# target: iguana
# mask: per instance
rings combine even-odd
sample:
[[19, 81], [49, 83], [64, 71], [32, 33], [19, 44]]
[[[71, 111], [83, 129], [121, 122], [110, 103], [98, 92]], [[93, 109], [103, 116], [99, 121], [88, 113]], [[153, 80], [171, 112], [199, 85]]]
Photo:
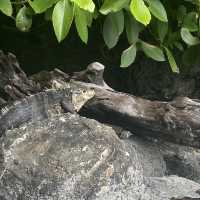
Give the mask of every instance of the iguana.
[[94, 91], [91, 89], [82, 88], [71, 82], [67, 84], [69, 86], [64, 88], [51, 89], [29, 96], [28, 96], [23, 99], [14, 102], [0, 109], [0, 137], [4, 134], [6, 130], [18, 127], [24, 123], [28, 122], [32, 122], [42, 120], [50, 117], [53, 115], [58, 114], [64, 112], [68, 112], [73, 113], [78, 112], [81, 108], [88, 100], [94, 96]]
[[[32, 122], [48, 118], [52, 115], [64, 112], [69, 112], [73, 113], [78, 112], [85, 103], [94, 96], [94, 92], [93, 88], [81, 86], [81, 84], [75, 84], [74, 80], [87, 82], [92, 83], [94, 87], [102, 87], [106, 89], [112, 89], [105, 83], [103, 79], [104, 65], [97, 62], [94, 62], [87, 66], [86, 70], [81, 71], [73, 73], [71, 77], [58, 69], [51, 72], [40, 73], [34, 77], [35, 79], [33, 82], [39, 83], [40, 87], [42, 91], [35, 94], [31, 94], [9, 104], [1, 106], [0, 113], [0, 137], [9, 129], [15, 128], [27, 122]], [[16, 58], [14, 63], [17, 63]], [[28, 83], [28, 77], [26, 81]], [[31, 83], [33, 81], [30, 79]]]

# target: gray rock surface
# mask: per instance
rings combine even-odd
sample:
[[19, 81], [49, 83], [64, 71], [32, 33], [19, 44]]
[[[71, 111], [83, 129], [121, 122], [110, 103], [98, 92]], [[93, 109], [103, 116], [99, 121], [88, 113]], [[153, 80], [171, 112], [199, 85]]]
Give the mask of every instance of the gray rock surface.
[[190, 179], [200, 183], [200, 149], [184, 146], [174, 144], [165, 142], [166, 143], [160, 143], [159, 146], [160, 151], [164, 160], [166, 164], [167, 172], [167, 174], [172, 175], [176, 174], [176, 175]]
[[122, 186], [127, 184], [132, 185], [137, 189], [142, 183], [142, 172], [139, 160], [135, 156], [130, 154], [114, 133], [111, 128], [102, 125], [93, 120], [84, 119], [76, 115], [71, 115], [61, 115], [51, 119], [31, 124], [27, 124], [17, 129], [8, 132], [3, 144], [4, 166], [1, 173], [0, 194], [6, 199], [16, 199], [20, 198], [25, 199], [94, 199], [100, 194], [111, 190], [111, 186], [115, 186], [123, 182]]
[[113, 129], [97, 122], [97, 121], [81, 117], [76, 114], [59, 114], [45, 120], [24, 124], [18, 128], [8, 131], [2, 139], [0, 154], [0, 199], [5, 200], [15, 199], [28, 200], [34, 199], [49, 200], [76, 200], [80, 199], [87, 200], [145, 200], [200, 199], [200, 185], [187, 179], [174, 176], [163, 176], [166, 172], [166, 165], [157, 145], [153, 144], [149, 146], [142, 142], [136, 139], [128, 140], [120, 140], [115, 133]]

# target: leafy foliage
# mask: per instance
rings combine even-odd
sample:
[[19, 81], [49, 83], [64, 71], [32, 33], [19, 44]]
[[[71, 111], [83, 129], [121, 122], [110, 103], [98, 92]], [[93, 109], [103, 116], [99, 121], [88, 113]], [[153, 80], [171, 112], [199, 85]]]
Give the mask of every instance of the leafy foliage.
[[118, 12], [108, 14], [104, 22], [103, 29], [103, 37], [106, 44], [110, 49], [114, 47], [117, 43], [119, 39], [119, 38], [122, 33], [124, 29], [124, 16], [122, 11], [118, 11]]
[[159, 62], [164, 62], [167, 58], [173, 72], [180, 73], [172, 52], [177, 51], [183, 51], [183, 58], [190, 60], [189, 55], [190, 49], [200, 44], [200, 0], [178, 0], [174, 1], [164, 0], [0, 0], [0, 11], [9, 17], [16, 19], [16, 27], [21, 31], [25, 32], [31, 29], [33, 17], [36, 15], [44, 15], [44, 20], [51, 20], [52, 22], [56, 37], [59, 42], [63, 41], [67, 36], [74, 21], [74, 23], [80, 38], [84, 43], [88, 43], [89, 29], [94, 23], [98, 22], [102, 28], [102, 34], [106, 45], [110, 49], [116, 46], [122, 34], [126, 35], [129, 46], [122, 52], [121, 59], [121, 67], [127, 67], [135, 61], [137, 51], [143, 51], [145, 55]]
[[132, 45], [127, 49], [123, 51], [121, 58], [121, 66], [122, 68], [127, 67], [134, 62], [136, 55], [136, 47], [134, 44]]
[[59, 42], [63, 40], [67, 35], [70, 29], [70, 27], [72, 23], [74, 15], [74, 9], [72, 4], [67, 0], [62, 0], [57, 2], [54, 8], [52, 16], [52, 20], [56, 36]]
[[12, 15], [12, 8], [11, 1], [9, 0], [1, 0], [0, 3], [0, 9], [5, 15], [10, 16]]

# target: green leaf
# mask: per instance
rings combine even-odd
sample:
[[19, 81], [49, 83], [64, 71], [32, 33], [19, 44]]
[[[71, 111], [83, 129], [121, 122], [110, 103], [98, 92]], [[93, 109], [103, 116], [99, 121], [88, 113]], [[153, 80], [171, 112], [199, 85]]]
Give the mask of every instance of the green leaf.
[[121, 35], [124, 29], [124, 14], [122, 10], [120, 11], [119, 11], [115, 13], [112, 14], [113, 20], [112, 18], [113, 23], [117, 30], [119, 36]]
[[108, 14], [105, 20], [103, 27], [103, 37], [106, 44], [110, 49], [114, 47], [117, 43], [119, 39], [119, 37], [123, 31], [124, 27], [124, 18], [123, 11], [118, 11], [120, 12], [112, 13]]
[[167, 14], [165, 9], [163, 5], [160, 0], [149, 0], [149, 9], [153, 15], [161, 21], [166, 22], [168, 21]]
[[41, 13], [45, 11], [49, 8], [54, 4], [58, 2], [60, 0], [32, 0], [34, 1], [29, 0], [28, 1], [30, 5], [33, 9], [35, 12], [36, 13]]
[[142, 41], [140, 41], [141, 49], [144, 51], [145, 55], [157, 61], [161, 61], [159, 62], [165, 61], [165, 57], [161, 48], [158, 47], [147, 43]]
[[93, 18], [94, 14], [89, 12], [85, 12], [87, 20], [87, 26], [90, 27], [92, 26]]
[[190, 31], [198, 31], [198, 14], [195, 12], [191, 12], [187, 14], [184, 18], [182, 27], [186, 28]]
[[11, 16], [13, 11], [12, 8], [11, 1], [9, 0], [0, 0], [0, 11], [2, 11], [5, 15], [10, 16]]
[[81, 39], [84, 43], [87, 43], [88, 39], [88, 31], [87, 24], [88, 23], [87, 19], [88, 21], [87, 17], [87, 13], [83, 10], [76, 6], [75, 11], [75, 20], [76, 28]]
[[158, 36], [161, 42], [163, 42], [165, 38], [166, 34], [167, 36], [168, 30], [168, 23], [165, 23], [157, 20], [157, 26]]
[[172, 70], [172, 72], [177, 73], [179, 73], [179, 69], [174, 58], [172, 54], [168, 48], [164, 47], [164, 48], [166, 52], [167, 57]]
[[132, 14], [135, 18], [138, 21], [145, 25], [145, 26], [149, 24], [151, 20], [151, 15], [149, 10], [145, 4], [143, 0], [131, 0], [130, 9]]
[[69, 31], [73, 20], [74, 14], [74, 8], [73, 4], [70, 3], [69, 0], [60, 0], [55, 6], [53, 12], [52, 18], [54, 30], [58, 41], [61, 42], [67, 35]]
[[103, 4], [100, 9], [100, 12], [105, 15], [106, 15], [111, 12], [116, 12], [120, 10], [126, 6], [129, 2], [129, 0], [105, 0]]
[[194, 37], [187, 28], [181, 28], [181, 36], [184, 42], [189, 45], [196, 45], [200, 43], [200, 41], [198, 37]]
[[180, 24], [184, 21], [183, 20], [187, 13], [187, 9], [186, 8], [184, 5], [180, 5], [178, 8], [177, 15], [177, 19], [179, 24]]
[[75, 3], [76, 5], [82, 9], [92, 13], [92, 11], [93, 13], [95, 9], [95, 5], [92, 0], [70, 0], [70, 1]]
[[125, 21], [126, 33], [129, 44], [133, 44], [137, 42], [140, 30], [139, 27], [138, 23], [131, 14], [127, 13], [125, 19]]
[[124, 50], [121, 56], [121, 63], [120, 67], [125, 68], [132, 64], [134, 62], [136, 55], [136, 47], [133, 43], [133, 45], [131, 45], [128, 49]]
[[21, 8], [17, 14], [16, 19], [16, 26], [20, 31], [24, 32], [28, 32], [30, 29], [32, 25], [32, 16], [30, 8], [28, 8], [25, 6]]
[[169, 32], [167, 36], [168, 36], [167, 39], [166, 44], [167, 42], [167, 46], [173, 49], [174, 44], [175, 42], [180, 40], [181, 38], [180, 31], [178, 31], [172, 32], [171, 28], [169, 26]]

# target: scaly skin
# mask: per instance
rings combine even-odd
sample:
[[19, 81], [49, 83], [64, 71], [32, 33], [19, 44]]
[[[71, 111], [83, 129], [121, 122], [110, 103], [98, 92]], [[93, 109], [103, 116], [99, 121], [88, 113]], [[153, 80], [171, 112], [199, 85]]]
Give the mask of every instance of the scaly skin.
[[[56, 105], [60, 105], [62, 101], [64, 101], [70, 105], [72, 102], [70, 101], [71, 97], [71, 95], [69, 89], [61, 90], [56, 90], [52, 89], [33, 95], [29, 96], [19, 101], [12, 103], [12, 105], [7, 106], [1, 109], [0, 114], [0, 136], [4, 134], [6, 130], [13, 128], [15, 128], [27, 122], [32, 122], [45, 119], [49, 117], [52, 113], [51, 114], [52, 107]], [[67, 110], [65, 108], [65, 113]], [[71, 112], [69, 109], [68, 111]]]
[[27, 97], [18, 101], [16, 101], [11, 104], [4, 107], [0, 110], [0, 136], [2, 136], [7, 130], [18, 127], [23, 124], [28, 122], [32, 122], [41, 120], [46, 119], [56, 114], [69, 112], [72, 113], [78, 112], [86, 102], [94, 96], [94, 90], [88, 86], [88, 88], [84, 87], [79, 84], [74, 82], [71, 82], [66, 84], [64, 88], [58, 89], [51, 89]]

